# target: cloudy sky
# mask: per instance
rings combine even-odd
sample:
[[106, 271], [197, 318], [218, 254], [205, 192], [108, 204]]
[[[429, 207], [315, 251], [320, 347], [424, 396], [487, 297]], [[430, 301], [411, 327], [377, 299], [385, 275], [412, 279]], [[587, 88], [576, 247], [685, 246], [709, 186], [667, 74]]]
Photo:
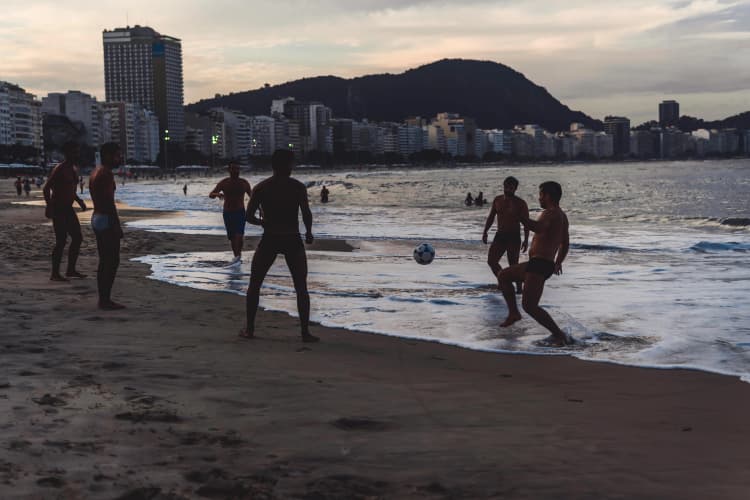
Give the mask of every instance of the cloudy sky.
[[398, 72], [443, 58], [472, 58], [502, 62], [521, 72], [569, 106], [601, 119], [606, 114], [628, 115], [636, 123], [655, 118], [660, 99], [678, 99], [682, 113], [714, 120], [750, 109], [750, 0], [615, 0], [498, 0], [494, 1], [378, 0], [175, 0], [85, 1], [2, 0], [3, 13], [0, 17], [0, 80], [15, 82], [41, 97], [50, 91], [82, 90], [104, 99], [101, 30], [137, 24], [153, 26], [157, 31], [182, 39], [186, 103], [221, 93], [258, 88], [265, 83], [275, 84], [304, 77], [329, 74], [347, 77], [383, 72]]

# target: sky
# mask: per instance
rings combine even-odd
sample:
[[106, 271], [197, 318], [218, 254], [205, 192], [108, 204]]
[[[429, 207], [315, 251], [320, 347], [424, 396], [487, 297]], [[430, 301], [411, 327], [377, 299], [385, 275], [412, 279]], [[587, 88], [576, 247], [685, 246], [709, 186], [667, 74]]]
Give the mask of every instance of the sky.
[[182, 40], [185, 102], [302, 78], [321, 75], [352, 77], [384, 72], [397, 73], [444, 58], [487, 59], [508, 65], [547, 90], [566, 105], [600, 119], [609, 114], [628, 116], [634, 124], [657, 118], [659, 101], [666, 99], [679, 100], [682, 114], [717, 120], [750, 109], [750, 0], [614, 0], [497, 0], [493, 1], [367, 0], [194, 0], [66, 1], [3, 0], [0, 21], [0, 79], [16, 83], [41, 98], [49, 92], [84, 91], [104, 100], [102, 30], [138, 24]]

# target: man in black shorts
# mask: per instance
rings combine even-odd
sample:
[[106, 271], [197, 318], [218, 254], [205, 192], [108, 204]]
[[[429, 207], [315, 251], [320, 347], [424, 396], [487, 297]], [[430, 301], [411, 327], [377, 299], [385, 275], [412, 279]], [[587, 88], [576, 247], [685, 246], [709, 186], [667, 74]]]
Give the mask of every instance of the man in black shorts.
[[522, 301], [523, 309], [539, 323], [550, 331], [552, 335], [543, 341], [544, 345], [563, 346], [571, 343], [571, 339], [562, 331], [551, 317], [539, 304], [546, 280], [554, 274], [562, 274], [562, 263], [566, 257], [569, 249], [569, 226], [567, 217], [558, 204], [562, 195], [562, 188], [557, 182], [549, 181], [541, 184], [539, 188], [539, 202], [543, 211], [536, 221], [529, 219], [528, 215], [519, 219], [525, 228], [529, 229], [535, 233], [529, 252], [529, 261], [506, 268], [499, 273], [498, 282], [508, 306], [508, 317], [500, 326], [505, 327], [510, 326], [521, 319], [513, 288], [513, 283], [523, 279], [523, 296]]
[[[247, 209], [247, 221], [251, 224], [262, 226], [264, 232], [253, 257], [251, 268], [251, 273], [246, 302], [247, 323], [245, 329], [241, 331], [240, 336], [251, 339], [254, 335], [255, 318], [259, 301], [260, 289], [266, 275], [278, 254], [283, 254], [292, 276], [297, 297], [297, 303], [301, 327], [302, 341], [307, 342], [317, 342], [319, 338], [310, 334], [309, 327], [310, 301], [307, 286], [307, 262], [305, 248], [299, 233], [298, 215], [301, 209], [304, 224], [306, 229], [305, 242], [309, 244], [313, 243], [312, 226], [312, 215], [309, 205], [306, 187], [300, 182], [290, 177], [294, 162], [293, 152], [287, 150], [276, 150], [272, 156], [273, 175], [257, 184], [253, 190]], [[257, 218], [256, 213], [260, 208], [263, 218]]]
[[[76, 195], [78, 179], [77, 165], [80, 154], [80, 146], [74, 142], [68, 142], [63, 145], [64, 161], [55, 167], [49, 177], [43, 189], [43, 194], [46, 202], [45, 217], [52, 219], [56, 242], [52, 254], [52, 271], [50, 279], [54, 281], [67, 281], [67, 278], [83, 278], [86, 277], [75, 269], [82, 241], [82, 235], [79, 220], [72, 206], [74, 201], [79, 205], [82, 211], [86, 211], [86, 206], [83, 200]], [[68, 234], [71, 238], [68, 256], [66, 278], [60, 274], [60, 266]]]
[[[482, 238], [483, 244], [488, 242], [488, 232], [497, 218], [498, 229], [488, 252], [487, 262], [496, 278], [502, 268], [499, 262], [503, 255], [507, 251], [508, 266], [517, 265], [520, 253], [526, 251], [528, 243], [529, 229], [524, 228], [524, 239], [521, 243], [520, 230], [520, 222], [522, 217], [528, 217], [528, 207], [525, 201], [514, 195], [519, 185], [517, 178], [511, 176], [505, 179], [503, 185], [503, 194], [496, 197], [493, 201], [491, 209], [486, 221]], [[522, 293], [522, 279], [517, 284], [517, 293]]]

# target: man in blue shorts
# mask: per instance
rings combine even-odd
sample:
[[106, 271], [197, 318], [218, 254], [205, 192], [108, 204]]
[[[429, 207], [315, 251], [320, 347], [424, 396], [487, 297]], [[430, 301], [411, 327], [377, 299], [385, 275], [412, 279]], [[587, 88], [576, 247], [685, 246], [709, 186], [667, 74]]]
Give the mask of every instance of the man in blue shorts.
[[245, 205], [245, 194], [251, 195], [251, 186], [249, 182], [239, 176], [240, 171], [239, 164], [231, 161], [228, 166], [229, 176], [219, 182], [209, 195], [211, 199], [218, 198], [224, 200], [223, 211], [224, 223], [234, 256], [233, 264], [239, 263], [241, 259], [246, 218]]

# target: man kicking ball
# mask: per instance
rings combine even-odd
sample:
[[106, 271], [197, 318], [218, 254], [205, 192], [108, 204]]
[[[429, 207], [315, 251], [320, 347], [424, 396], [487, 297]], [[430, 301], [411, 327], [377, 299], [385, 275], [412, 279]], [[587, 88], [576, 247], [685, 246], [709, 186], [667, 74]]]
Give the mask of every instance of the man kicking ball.
[[[312, 217], [305, 185], [291, 177], [294, 160], [294, 154], [288, 150], [276, 150], [272, 156], [273, 175], [259, 183], [252, 192], [247, 211], [247, 221], [251, 224], [263, 226], [263, 234], [254, 254], [251, 267], [251, 273], [246, 300], [247, 323], [245, 329], [241, 331], [240, 336], [251, 339], [254, 335], [255, 318], [259, 301], [260, 289], [264, 279], [278, 254], [283, 254], [291, 274], [297, 296], [297, 303], [301, 327], [302, 341], [307, 342], [318, 342], [318, 337], [311, 335], [309, 329], [310, 301], [307, 285], [307, 259], [304, 245], [300, 236], [298, 216], [300, 211], [306, 229], [305, 242], [309, 244], [313, 243], [312, 226]], [[255, 213], [260, 209], [263, 217], [258, 218]]]
[[546, 280], [553, 275], [562, 273], [562, 263], [566, 257], [569, 249], [569, 226], [567, 217], [558, 204], [562, 195], [562, 188], [557, 182], [549, 181], [539, 185], [539, 202], [543, 211], [535, 222], [526, 215], [519, 220], [524, 227], [535, 233], [529, 251], [529, 261], [508, 267], [498, 273], [498, 282], [508, 307], [508, 317], [500, 326], [507, 327], [522, 319], [517, 306], [513, 283], [523, 281], [522, 305], [524, 310], [539, 323], [550, 331], [551, 335], [541, 343], [546, 345], [563, 346], [570, 344], [572, 340], [562, 331], [551, 317], [539, 304]]
[[223, 211], [224, 223], [234, 256], [233, 265], [241, 262], [246, 218], [245, 205], [245, 194], [251, 196], [251, 186], [249, 182], [239, 176], [241, 167], [235, 162], [230, 162], [228, 166], [229, 177], [220, 181], [208, 196], [213, 199], [218, 198], [224, 200]]

